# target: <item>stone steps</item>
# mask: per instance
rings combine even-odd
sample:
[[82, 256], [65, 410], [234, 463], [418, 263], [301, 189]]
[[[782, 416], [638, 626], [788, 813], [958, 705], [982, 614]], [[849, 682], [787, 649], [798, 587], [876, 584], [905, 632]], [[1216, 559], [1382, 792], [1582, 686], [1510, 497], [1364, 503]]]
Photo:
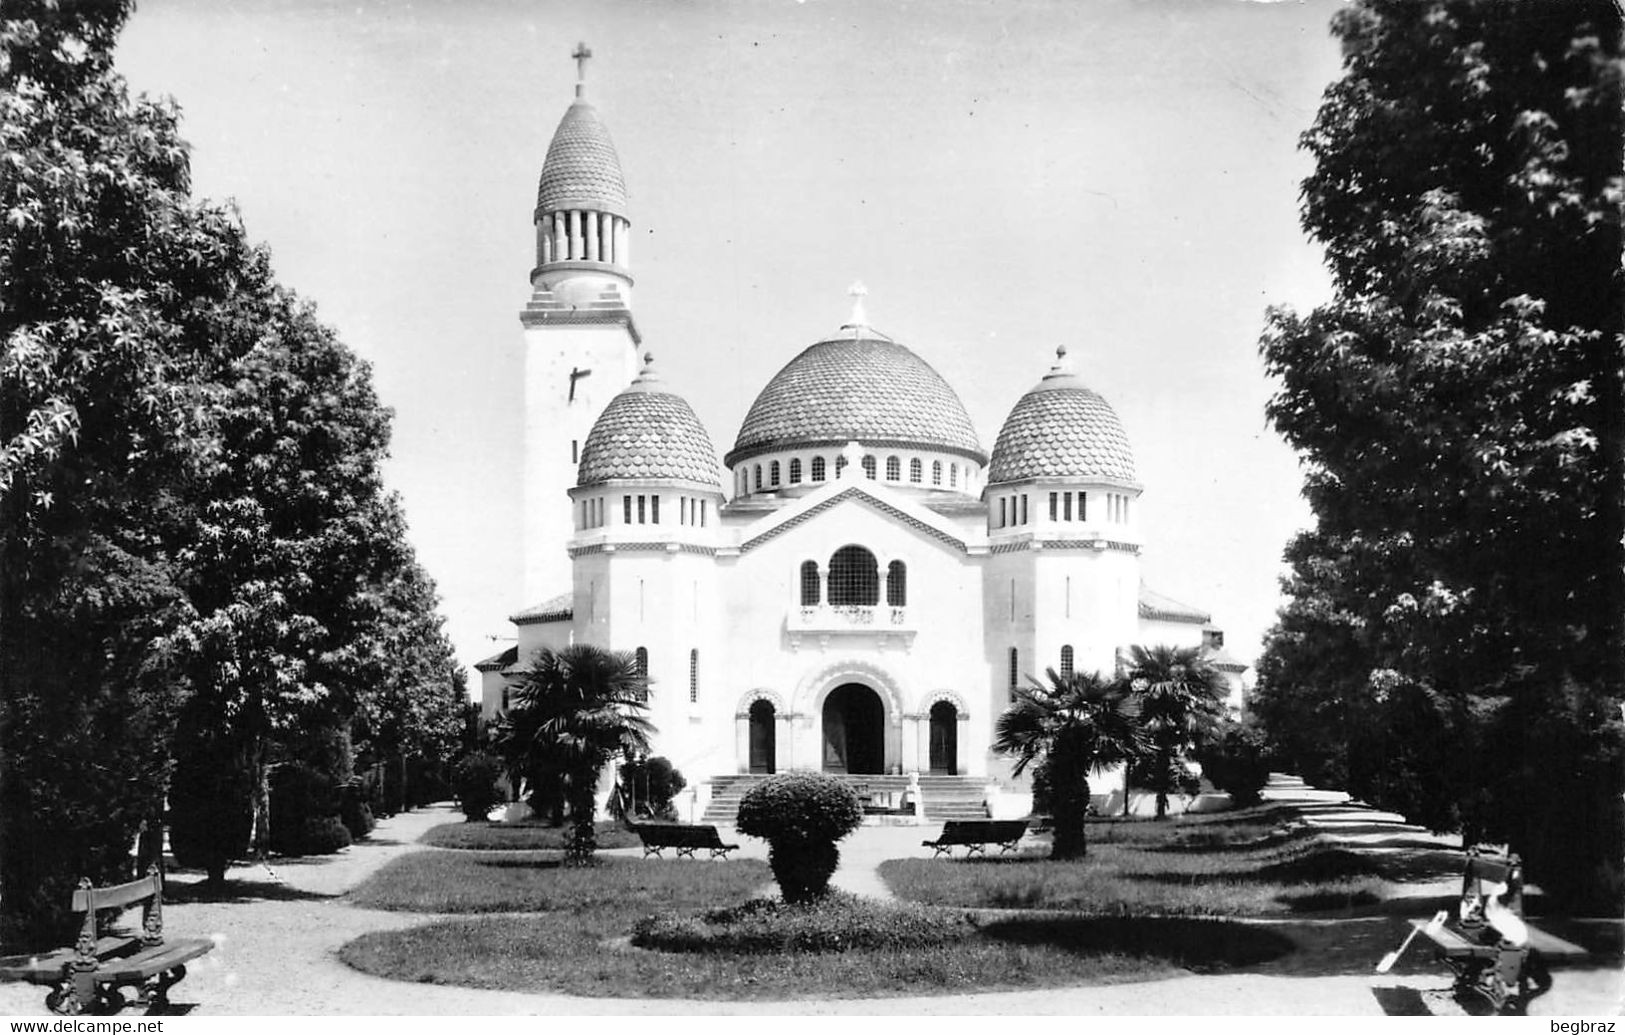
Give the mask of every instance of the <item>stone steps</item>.
[[[986, 780], [978, 777], [921, 775], [918, 779], [923, 808], [923, 822], [934, 823], [949, 819], [981, 819], [987, 816], [984, 800]], [[711, 778], [711, 797], [701, 822], [730, 825], [735, 822], [740, 801], [748, 789], [767, 777], [757, 774], [726, 774]], [[899, 798], [910, 786], [910, 776], [894, 774], [852, 774], [840, 778], [870, 794], [890, 794]], [[921, 822], [920, 817], [870, 816], [872, 821]]]

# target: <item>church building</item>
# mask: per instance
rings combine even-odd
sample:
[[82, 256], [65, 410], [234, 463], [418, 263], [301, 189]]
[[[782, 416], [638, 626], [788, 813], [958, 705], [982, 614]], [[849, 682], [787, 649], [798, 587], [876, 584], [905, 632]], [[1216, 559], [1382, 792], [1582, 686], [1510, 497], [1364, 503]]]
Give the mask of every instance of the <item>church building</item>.
[[1017, 686], [1047, 670], [1113, 672], [1130, 644], [1208, 645], [1237, 684], [1242, 667], [1227, 656], [1207, 613], [1155, 593], [1141, 584], [1141, 494], [1131, 444], [1112, 406], [1073, 370], [1064, 350], [1033, 358], [1033, 386], [1015, 402], [988, 452], [955, 391], [931, 366], [929, 343], [910, 348], [867, 323], [859, 287], [850, 318], [794, 355], [762, 388], [724, 454], [685, 400], [668, 386], [634, 319], [630, 208], [617, 151], [580, 82], [546, 152], [534, 215], [536, 262], [524, 310], [524, 608], [513, 615], [517, 645], [480, 663], [483, 715], [503, 710], [509, 681], [539, 649], [583, 643], [634, 653], [650, 680], [655, 749], [707, 793], [738, 774], [807, 769], [913, 779], [955, 776], [991, 790], [1012, 789], [1008, 760], [991, 752], [994, 724]]

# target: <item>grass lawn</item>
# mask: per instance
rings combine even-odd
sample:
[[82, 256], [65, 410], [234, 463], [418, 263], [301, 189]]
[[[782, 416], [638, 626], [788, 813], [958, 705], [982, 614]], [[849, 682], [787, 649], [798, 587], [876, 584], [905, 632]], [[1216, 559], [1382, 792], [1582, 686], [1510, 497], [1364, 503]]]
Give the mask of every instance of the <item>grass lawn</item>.
[[1305, 827], [1288, 827], [1271, 810], [1250, 810], [1225, 817], [1195, 817], [1163, 821], [1109, 821], [1090, 824], [1090, 852], [1084, 860], [1061, 862], [1046, 859], [1048, 848], [1032, 848], [1018, 855], [949, 860], [901, 859], [882, 863], [881, 876], [900, 898], [923, 903], [961, 907], [1073, 910], [1112, 916], [1260, 917], [1358, 909], [1387, 898], [1392, 888], [1372, 862], [1333, 846]]
[[[520, 851], [535, 850], [563, 850], [569, 827], [554, 827], [537, 823], [509, 823], [461, 822], [443, 824], [430, 828], [418, 839], [423, 843], [441, 848]], [[605, 849], [631, 847], [641, 843], [637, 835], [612, 822], [602, 822], [595, 827], [599, 847]]]
[[[480, 856], [474, 853], [424, 852], [398, 858], [351, 894], [356, 905], [430, 912], [499, 912], [509, 915], [441, 920], [418, 928], [366, 934], [341, 948], [340, 957], [358, 970], [395, 980], [610, 997], [683, 997], [707, 999], [845, 998], [932, 994], [1145, 980], [1195, 971], [1219, 971], [1275, 959], [1292, 951], [1292, 942], [1267, 929], [1200, 919], [1057, 921], [1045, 918], [944, 916], [939, 926], [942, 942], [831, 951], [767, 951], [747, 937], [741, 949], [666, 951], [634, 947], [633, 929], [649, 930], [653, 916], [669, 931], [722, 910], [749, 925], [764, 905], [737, 909], [771, 883], [765, 864], [755, 860], [705, 861], [606, 859], [591, 868], [563, 868], [549, 855]], [[915, 932], [921, 926], [905, 917], [901, 925]], [[873, 916], [855, 918], [872, 929]]]

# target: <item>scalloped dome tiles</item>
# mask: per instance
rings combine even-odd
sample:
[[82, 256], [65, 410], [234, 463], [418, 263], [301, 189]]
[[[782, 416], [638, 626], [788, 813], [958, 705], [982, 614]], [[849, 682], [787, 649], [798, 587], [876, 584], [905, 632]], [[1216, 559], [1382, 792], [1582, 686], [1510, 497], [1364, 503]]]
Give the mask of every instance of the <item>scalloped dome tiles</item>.
[[982, 464], [986, 459], [962, 402], [945, 380], [928, 364], [904, 346], [867, 327], [846, 327], [836, 336], [810, 346], [777, 373], [756, 398], [725, 461], [728, 466], [765, 452], [801, 446], [840, 446], [854, 440], [875, 445], [901, 445], [957, 453]]
[[550, 143], [539, 182], [537, 208], [541, 212], [579, 209], [608, 212], [623, 218], [627, 217], [627, 195], [618, 155], [605, 125], [594, 107], [587, 101], [578, 99], [570, 105], [558, 126]]
[[645, 373], [612, 400], [593, 426], [582, 449], [576, 484], [590, 486], [618, 480], [637, 479], [684, 480], [721, 488], [715, 449], [703, 426], [686, 400], [666, 389], [646, 368]]
[[1070, 372], [1053, 371], [1020, 399], [1006, 420], [996, 440], [987, 477], [988, 484], [1046, 477], [1098, 477], [1136, 482], [1132, 449], [1118, 416], [1106, 400]]

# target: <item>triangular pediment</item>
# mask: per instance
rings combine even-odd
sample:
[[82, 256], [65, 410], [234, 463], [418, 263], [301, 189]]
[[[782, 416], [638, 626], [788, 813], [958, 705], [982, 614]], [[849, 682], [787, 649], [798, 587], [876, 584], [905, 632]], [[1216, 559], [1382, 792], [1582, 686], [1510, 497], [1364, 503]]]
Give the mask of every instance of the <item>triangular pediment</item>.
[[741, 536], [740, 553], [748, 552], [838, 507], [849, 504], [865, 507], [893, 522], [909, 528], [959, 553], [969, 552], [963, 531], [930, 510], [885, 489], [872, 489], [861, 483], [837, 483], [777, 512]]

